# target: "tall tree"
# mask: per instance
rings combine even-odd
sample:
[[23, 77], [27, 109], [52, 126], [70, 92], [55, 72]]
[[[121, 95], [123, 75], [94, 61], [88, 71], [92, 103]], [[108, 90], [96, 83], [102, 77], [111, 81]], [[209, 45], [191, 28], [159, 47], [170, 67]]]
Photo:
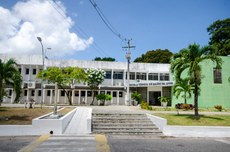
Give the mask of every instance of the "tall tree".
[[187, 71], [188, 76], [190, 80], [190, 84], [194, 85], [194, 91], [193, 89], [194, 97], [194, 106], [195, 118], [199, 118], [198, 107], [198, 95], [201, 83], [201, 73], [202, 71], [200, 63], [206, 60], [209, 60], [215, 63], [217, 68], [221, 68], [222, 61], [220, 57], [213, 53], [212, 49], [209, 47], [201, 47], [197, 44], [190, 44], [187, 48], [183, 49], [178, 53], [174, 54], [172, 58], [171, 65], [171, 70], [175, 75], [176, 81], [181, 79], [182, 73]]
[[209, 44], [215, 46], [217, 49], [217, 54], [223, 56], [225, 56], [230, 55], [230, 18], [229, 18], [222, 20], [218, 20], [216, 21], [207, 28], [208, 33], [209, 31], [210, 39]]
[[[76, 67], [70, 67], [62, 68], [56, 67], [52, 67], [45, 70], [44, 71], [44, 77], [43, 75], [44, 80], [48, 80], [48, 83], [53, 83], [53, 84], [57, 83], [59, 89], [60, 87], [65, 93], [68, 99], [69, 105], [72, 105], [72, 93], [73, 87], [76, 82], [82, 82], [86, 81], [87, 76], [84, 70], [84, 69]], [[37, 76], [38, 78], [42, 78], [42, 71], [40, 71]], [[71, 87], [67, 89], [66, 85], [67, 86], [71, 86]]]
[[96, 61], [107, 61], [112, 62], [116, 61], [115, 58], [110, 57], [106, 57], [100, 58], [102, 57], [97, 57], [93, 60]]
[[192, 87], [191, 83], [190, 85], [190, 80], [189, 78], [185, 78], [183, 79], [177, 80], [173, 88], [173, 93], [176, 97], [177, 98], [182, 94], [184, 95], [180, 96], [184, 99], [184, 103], [187, 104], [187, 99], [191, 97]]
[[20, 73], [17, 68], [17, 64], [15, 60], [13, 59], [9, 59], [8, 61], [4, 62], [0, 59], [0, 106], [3, 100], [3, 96], [5, 95], [5, 91], [4, 90], [7, 84], [8, 85], [12, 86], [16, 94], [16, 99], [15, 97], [14, 102], [18, 102], [20, 97], [21, 91], [22, 78]]
[[92, 91], [93, 95], [93, 97], [92, 101], [90, 105], [93, 105], [94, 103], [95, 95], [96, 89], [97, 91], [99, 86], [104, 80], [105, 76], [105, 72], [104, 70], [96, 69], [89, 69], [85, 72], [88, 74], [88, 78], [87, 81], [88, 85]]
[[147, 54], [142, 54], [142, 56], [135, 59], [134, 62], [149, 63], [170, 63], [170, 59], [173, 54], [172, 52], [171, 52], [167, 49], [163, 50], [159, 49], [155, 50], [152, 50], [145, 53]]

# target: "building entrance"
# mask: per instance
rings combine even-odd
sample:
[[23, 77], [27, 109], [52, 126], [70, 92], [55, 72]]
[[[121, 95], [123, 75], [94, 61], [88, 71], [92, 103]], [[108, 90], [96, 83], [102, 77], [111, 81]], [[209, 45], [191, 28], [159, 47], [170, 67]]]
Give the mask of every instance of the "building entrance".
[[149, 105], [160, 106], [161, 104], [158, 98], [159, 97], [161, 96], [161, 92], [159, 91], [150, 91], [149, 94]]

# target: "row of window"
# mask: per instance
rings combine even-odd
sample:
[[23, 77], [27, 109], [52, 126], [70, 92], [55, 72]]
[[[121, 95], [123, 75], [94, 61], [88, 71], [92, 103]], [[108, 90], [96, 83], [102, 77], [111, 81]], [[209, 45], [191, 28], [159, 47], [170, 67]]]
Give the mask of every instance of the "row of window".
[[[86, 91], [81, 91], [81, 97], [85, 97], [86, 95]], [[92, 97], [92, 91], [87, 91], [87, 95], [88, 97]], [[51, 90], [47, 90], [46, 95], [47, 96], [51, 96]], [[60, 96], [63, 96], [61, 97], [65, 96], [65, 91], [62, 90], [60, 93]], [[112, 94], [113, 97], [117, 97], [117, 92], [115, 91], [113, 91]], [[30, 95], [33, 96], [35, 96], [35, 90], [32, 90]], [[27, 96], [28, 92], [27, 90], [24, 90], [24, 96]], [[76, 97], [79, 97], [79, 91], [76, 91], [75, 94]], [[119, 97], [123, 97], [123, 92], [119, 92]], [[41, 90], [38, 90], [38, 96], [41, 96]], [[106, 91], [108, 92], [106, 93], [111, 95], [111, 91]], [[100, 94], [101, 93], [105, 93], [105, 91], [100, 91]], [[98, 91], [96, 91], [96, 96], [99, 92]], [[53, 95], [55, 95], [54, 93], [56, 92], [53, 92]], [[72, 95], [72, 92], [69, 93]]]
[[[169, 81], [170, 77], [169, 79], [169, 73], [149, 73], [148, 76], [148, 80], [154, 80], [159, 81], [157, 80], [165, 81]], [[137, 72], [138, 73], [132, 72], [130, 72], [130, 80], [137, 80], [135, 79], [142, 80], [147, 80], [147, 73], [143, 73]], [[123, 79], [123, 72], [116, 72], [116, 70], [113, 74], [113, 79]], [[106, 75], [105, 79], [111, 79], [112, 77], [112, 72], [110, 71], [106, 71]], [[127, 72], [126, 74], [126, 80], [127, 78]]]
[[[25, 75], [29, 75], [30, 73], [30, 69], [29, 68], [25, 68]], [[33, 68], [32, 70], [32, 74], [35, 75], [37, 74], [37, 69]], [[21, 74], [22, 69], [21, 71], [21, 68], [18, 69]]]

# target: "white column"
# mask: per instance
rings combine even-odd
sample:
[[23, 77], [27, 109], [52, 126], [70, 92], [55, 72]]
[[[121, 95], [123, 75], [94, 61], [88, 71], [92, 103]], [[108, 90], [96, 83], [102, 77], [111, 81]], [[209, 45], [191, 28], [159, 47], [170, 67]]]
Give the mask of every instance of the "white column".
[[81, 92], [82, 91], [78, 90], [79, 91], [78, 102], [79, 106], [81, 102]]
[[112, 68], [111, 75], [111, 86], [113, 86], [113, 80], [114, 82], [113, 76], [113, 72], [114, 72]]
[[30, 91], [31, 90], [27, 89], [27, 96], [26, 100], [29, 101], [29, 97]]
[[54, 102], [60, 103], [60, 90], [58, 88], [57, 95], [57, 99], [56, 97], [57, 101]]
[[85, 102], [87, 106], [87, 104], [88, 98], [87, 100], [88, 96], [87, 90], [85, 90]]
[[35, 103], [38, 103], [38, 91], [40, 91], [35, 89], [34, 96]]
[[50, 90], [50, 104], [52, 104], [53, 94], [53, 90]]
[[45, 92], [46, 94], [46, 89], [43, 89], [43, 94], [42, 92], [43, 98], [43, 102], [44, 100], [43, 105], [46, 101], [46, 97], [45, 99], [46, 95]]
[[15, 94], [15, 90], [14, 92], [12, 88], [11, 95], [11, 103], [13, 103], [16, 95]]
[[119, 105], [119, 91], [117, 91], [117, 105]]
[[28, 79], [30, 82], [32, 80], [31, 77], [33, 70], [32, 71], [32, 66], [30, 64], [29, 68], [29, 72]]
[[75, 102], [74, 98], [75, 100], [75, 89], [73, 89], [72, 92], [72, 104], [76, 103]]
[[149, 87], [147, 87], [147, 102], [149, 105]]
[[21, 65], [21, 74], [23, 78], [23, 82], [25, 79], [25, 72], [24, 65]]

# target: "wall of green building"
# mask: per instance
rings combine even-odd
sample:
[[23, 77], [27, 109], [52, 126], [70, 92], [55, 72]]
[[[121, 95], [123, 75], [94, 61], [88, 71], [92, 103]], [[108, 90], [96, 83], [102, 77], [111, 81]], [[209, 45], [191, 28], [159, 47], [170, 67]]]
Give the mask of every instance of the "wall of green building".
[[[213, 68], [216, 66], [210, 61], [206, 61], [201, 64], [202, 66], [202, 78], [201, 91], [198, 99], [198, 103], [199, 107], [213, 107], [216, 105], [221, 105], [225, 108], [229, 108], [230, 106], [230, 83], [228, 79], [229, 79], [230, 75], [230, 58], [229, 56], [227, 57], [221, 57], [223, 61], [222, 68], [222, 82], [223, 83], [219, 84], [214, 83]], [[172, 97], [172, 104], [173, 108], [177, 103], [184, 103], [184, 99], [180, 97], [177, 100], [173, 94]], [[193, 104], [194, 102], [193, 93], [191, 98], [187, 100], [187, 102]]]

